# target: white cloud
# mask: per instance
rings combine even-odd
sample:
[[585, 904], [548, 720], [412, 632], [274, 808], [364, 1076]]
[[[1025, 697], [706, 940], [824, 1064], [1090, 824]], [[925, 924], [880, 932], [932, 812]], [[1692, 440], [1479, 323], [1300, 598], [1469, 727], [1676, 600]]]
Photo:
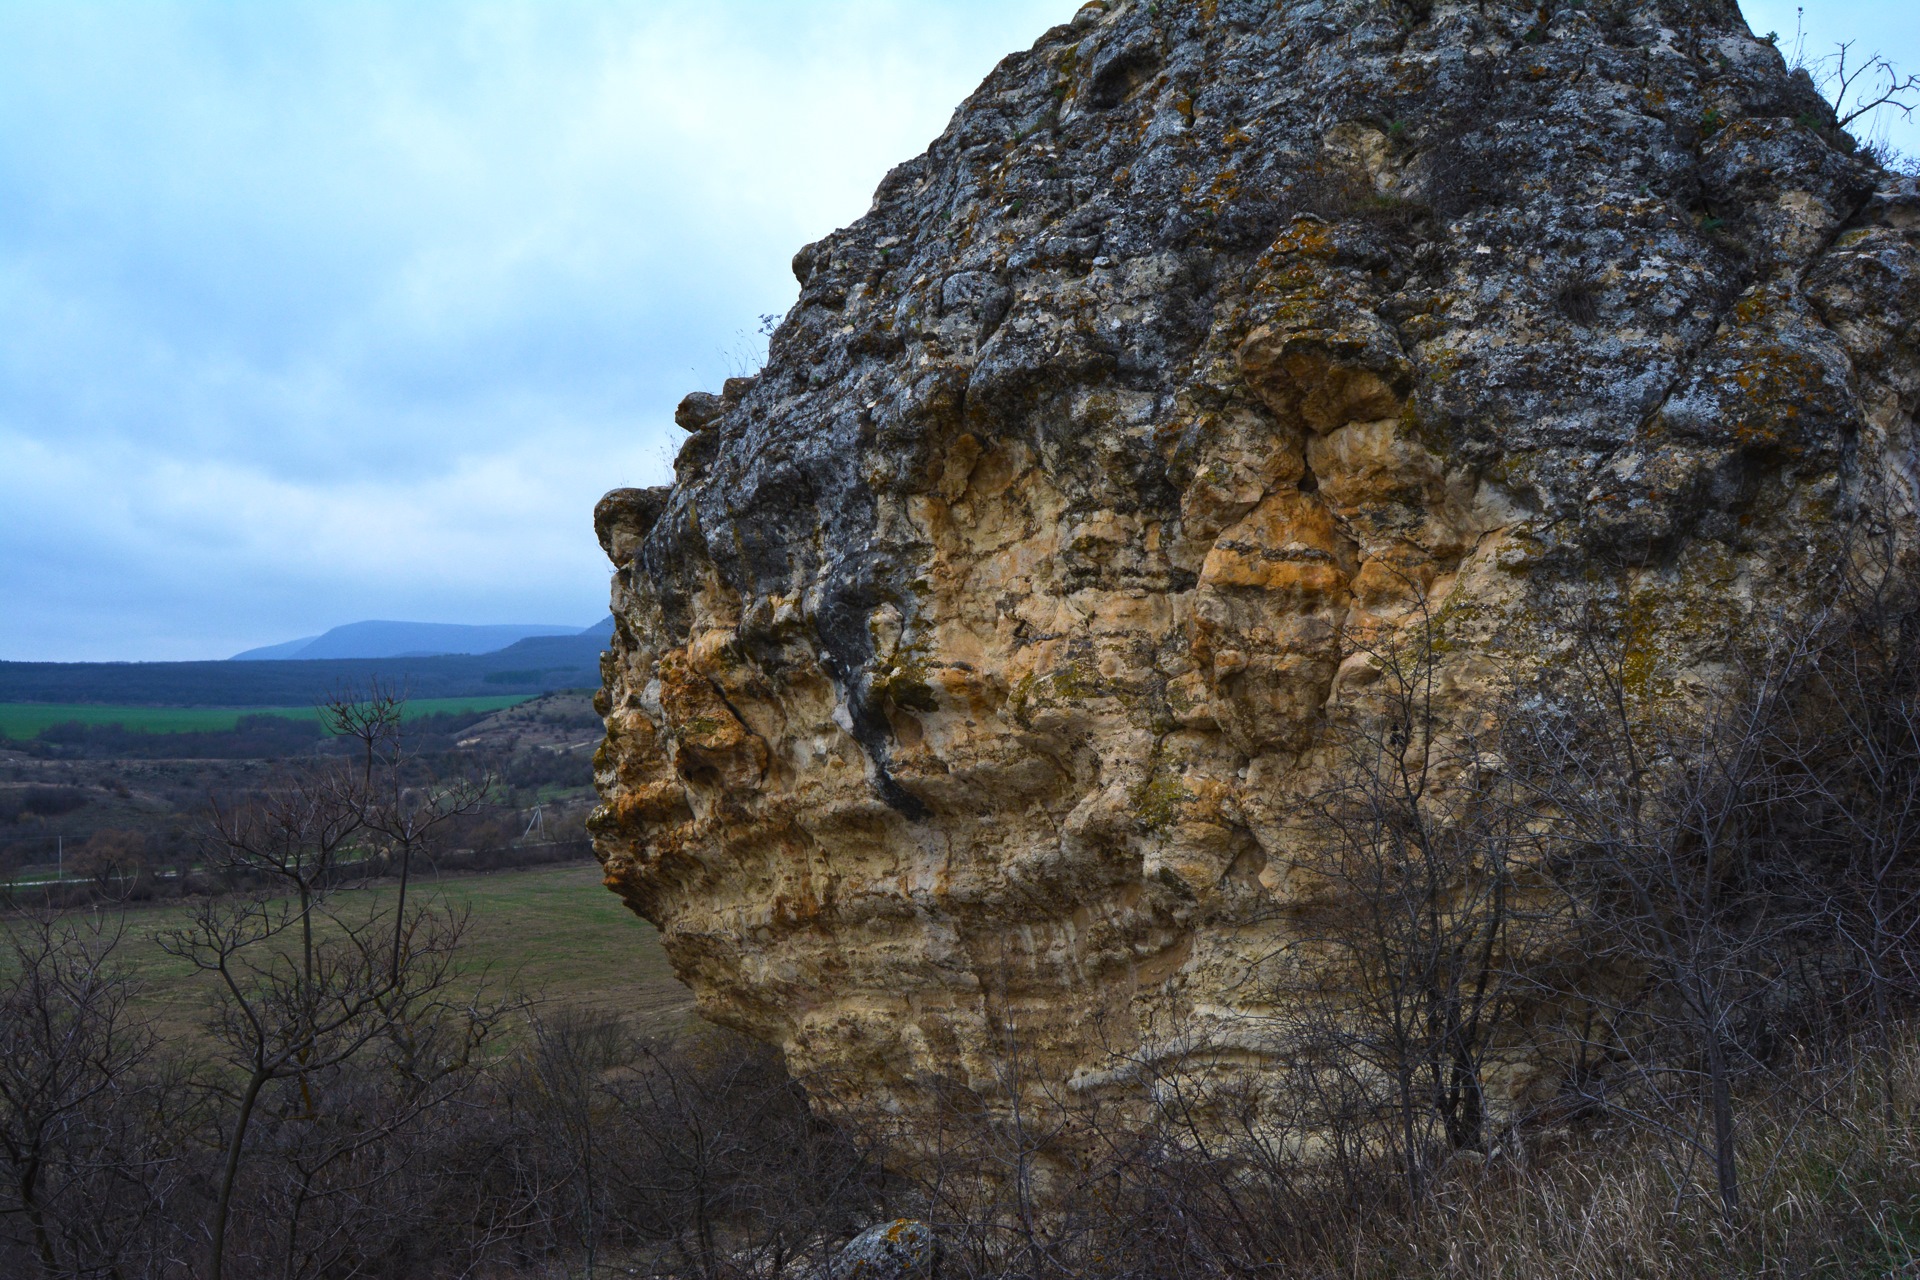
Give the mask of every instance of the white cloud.
[[0, 528], [0, 658], [211, 657], [361, 617], [584, 622], [604, 610], [605, 571], [589, 529], [592, 503], [607, 487], [666, 479], [677, 396], [725, 376], [736, 337], [793, 296], [787, 262], [798, 245], [860, 215], [884, 170], [922, 149], [992, 63], [1074, 9], [1071, 0], [857, 0], [840, 4], [559, 2], [63, 5], [0, 1], [0, 117], [34, 125], [0, 132]]

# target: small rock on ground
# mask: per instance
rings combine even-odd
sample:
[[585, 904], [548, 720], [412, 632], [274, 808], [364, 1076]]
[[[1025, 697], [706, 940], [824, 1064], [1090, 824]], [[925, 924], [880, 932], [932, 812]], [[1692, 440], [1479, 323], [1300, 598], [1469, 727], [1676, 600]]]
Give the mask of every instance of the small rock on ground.
[[937, 1240], [931, 1227], [923, 1221], [901, 1218], [869, 1228], [850, 1241], [835, 1257], [827, 1272], [826, 1280], [929, 1280], [933, 1276], [938, 1251]]

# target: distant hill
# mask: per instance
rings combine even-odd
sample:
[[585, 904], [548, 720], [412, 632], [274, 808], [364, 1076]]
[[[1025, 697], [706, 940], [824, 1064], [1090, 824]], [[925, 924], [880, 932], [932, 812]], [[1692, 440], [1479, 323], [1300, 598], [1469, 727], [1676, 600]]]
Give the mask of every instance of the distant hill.
[[406, 657], [493, 653], [528, 637], [582, 635], [575, 627], [535, 624], [471, 625], [385, 621], [364, 621], [335, 627], [321, 635], [248, 650], [233, 656], [232, 661], [308, 660]]
[[290, 659], [299, 655], [300, 651], [320, 638], [316, 636], [311, 636], [274, 645], [254, 648], [232, 656], [231, 661], [254, 661], [276, 659]]
[[414, 699], [541, 693], [559, 689], [598, 687], [600, 651], [611, 641], [611, 617], [578, 634], [530, 636], [490, 653], [419, 657], [304, 659], [147, 663], [48, 663], [0, 662], [0, 702], [41, 702], [184, 706], [296, 706], [378, 679], [401, 687]]

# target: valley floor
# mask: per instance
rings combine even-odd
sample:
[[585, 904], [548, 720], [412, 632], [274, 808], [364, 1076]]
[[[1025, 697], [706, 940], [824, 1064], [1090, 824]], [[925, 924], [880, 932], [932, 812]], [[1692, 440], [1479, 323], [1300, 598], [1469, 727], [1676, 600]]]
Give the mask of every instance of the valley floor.
[[[579, 862], [561, 866], [434, 877], [414, 881], [412, 902], [434, 899], [455, 910], [471, 912], [471, 927], [461, 947], [461, 964], [476, 986], [523, 995], [534, 1007], [563, 1006], [614, 1016], [641, 1033], [674, 1031], [693, 1021], [691, 992], [673, 975], [654, 927], [633, 915], [601, 885], [597, 863]], [[126, 932], [118, 954], [137, 973], [142, 991], [140, 1001], [164, 1038], [197, 1034], [213, 991], [212, 979], [160, 949], [158, 936], [185, 923], [194, 906], [180, 901], [85, 909], [122, 914]], [[338, 895], [333, 904], [349, 913], [381, 908], [392, 900], [396, 887], [386, 881]]]

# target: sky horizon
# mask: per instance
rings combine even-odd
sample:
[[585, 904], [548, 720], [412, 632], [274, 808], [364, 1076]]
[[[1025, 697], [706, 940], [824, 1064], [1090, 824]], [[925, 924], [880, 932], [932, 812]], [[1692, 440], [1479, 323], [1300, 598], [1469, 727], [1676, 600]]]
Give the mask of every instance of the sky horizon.
[[[923, 150], [994, 63], [1073, 14], [1077, 0], [711, 0], [704, 4], [607, 0], [309, 0], [241, 5], [202, 0], [133, 5], [0, 1], [0, 191], [0, 591], [0, 660], [168, 660], [218, 658], [362, 620], [590, 625], [607, 613], [607, 567], [590, 532], [593, 502], [609, 488], [669, 481], [677, 400], [757, 364], [762, 317], [784, 314], [797, 292], [788, 264], [795, 249], [862, 215], [883, 173]], [[1746, 3], [1748, 22], [1790, 52], [1798, 20], [1809, 59], [1847, 38], [1920, 71], [1920, 6], [1862, 2], [1806, 6]], [[1920, 155], [1920, 127], [1900, 121], [1885, 134], [1900, 150]]]

